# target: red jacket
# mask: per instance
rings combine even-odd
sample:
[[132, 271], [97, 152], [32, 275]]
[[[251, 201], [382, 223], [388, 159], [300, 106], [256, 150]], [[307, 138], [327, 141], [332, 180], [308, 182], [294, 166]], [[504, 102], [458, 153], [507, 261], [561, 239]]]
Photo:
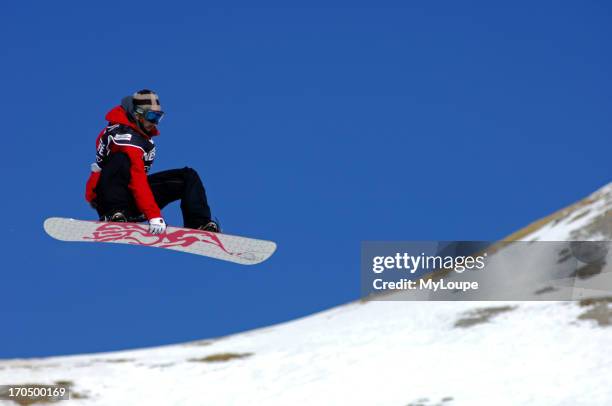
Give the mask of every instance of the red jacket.
[[[106, 128], [101, 131], [96, 140], [97, 165], [92, 165], [92, 171], [86, 185], [85, 197], [88, 202], [94, 201], [96, 197], [95, 189], [100, 175], [99, 167], [103, 168], [104, 162], [111, 154], [119, 152], [124, 153], [129, 157], [131, 163], [130, 170], [131, 174], [129, 186], [139, 211], [145, 215], [147, 219], [161, 217], [161, 212], [155, 200], [149, 185], [146, 173], [153, 161], [155, 154], [155, 148], [151, 137], [159, 134], [156, 128], [151, 134], [144, 133], [134, 122], [130, 121], [123, 107], [117, 106], [110, 111], [105, 117], [109, 124]], [[127, 133], [131, 136], [118, 136], [116, 132]], [[112, 137], [117, 136], [117, 140]]]

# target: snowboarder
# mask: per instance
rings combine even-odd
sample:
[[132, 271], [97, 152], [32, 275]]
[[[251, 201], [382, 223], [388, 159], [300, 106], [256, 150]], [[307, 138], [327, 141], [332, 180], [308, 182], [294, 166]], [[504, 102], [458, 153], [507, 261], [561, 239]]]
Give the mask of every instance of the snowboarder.
[[144, 89], [122, 99], [121, 105], [114, 107], [105, 117], [108, 122], [107, 127], [101, 131], [96, 141], [96, 162], [91, 165], [91, 173], [86, 185], [86, 199], [97, 211], [101, 221], [124, 222], [149, 221], [149, 233], [156, 234], [165, 233], [166, 225], [160, 209], [172, 202], [180, 199], [184, 227], [220, 233], [219, 225], [212, 219], [204, 187], [196, 171], [188, 167], [159, 172], [147, 176], [155, 156], [155, 148], [153, 137], [159, 134], [157, 127], [164, 114], [157, 94], [150, 90]]

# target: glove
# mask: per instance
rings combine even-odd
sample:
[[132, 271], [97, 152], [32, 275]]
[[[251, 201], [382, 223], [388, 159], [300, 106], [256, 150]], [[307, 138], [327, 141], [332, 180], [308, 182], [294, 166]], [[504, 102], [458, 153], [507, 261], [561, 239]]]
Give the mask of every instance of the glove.
[[159, 217], [155, 218], [153, 218], [149, 220], [149, 233], [152, 234], [161, 234], [165, 232], [166, 228], [166, 224], [163, 218]]

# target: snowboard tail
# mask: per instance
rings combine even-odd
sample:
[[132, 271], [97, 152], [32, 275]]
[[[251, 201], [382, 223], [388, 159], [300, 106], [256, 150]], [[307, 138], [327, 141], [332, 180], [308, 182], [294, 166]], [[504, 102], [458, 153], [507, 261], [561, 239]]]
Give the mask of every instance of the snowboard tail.
[[102, 242], [146, 246], [174, 250], [218, 259], [246, 265], [253, 265], [267, 260], [276, 251], [276, 244], [271, 241], [261, 240], [244, 237], [185, 228], [168, 226], [164, 234], [156, 235], [148, 233], [148, 225], [139, 223], [101, 222], [53, 217], [45, 220], [44, 229], [50, 236], [61, 241], [82, 242]]

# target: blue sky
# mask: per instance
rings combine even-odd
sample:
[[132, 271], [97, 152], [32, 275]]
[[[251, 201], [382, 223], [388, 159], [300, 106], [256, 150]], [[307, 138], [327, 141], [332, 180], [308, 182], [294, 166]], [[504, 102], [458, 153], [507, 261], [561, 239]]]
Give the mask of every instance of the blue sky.
[[[2, 140], [2, 258], [0, 358], [95, 352], [167, 344], [227, 334], [292, 319], [359, 298], [359, 246], [362, 240], [495, 240], [586, 195], [610, 181], [612, 70], [610, 5], [605, 2], [399, 2], [311, 2], [305, 7], [281, 2], [231, 2], [222, 7], [206, 2], [130, 2], [121, 5], [27, 1], [6, 3], [0, 15]], [[124, 97], [141, 88], [156, 89], [167, 115], [161, 125], [154, 171], [186, 166], [197, 169], [204, 181], [212, 208], [227, 232], [275, 240], [280, 247], [274, 257], [263, 265], [249, 268], [174, 252], [127, 246], [61, 243], [46, 236], [41, 226], [46, 217], [95, 218], [82, 197], [97, 134], [104, 125], [104, 114]], [[163, 212], [170, 224], [182, 223], [176, 203]]]

